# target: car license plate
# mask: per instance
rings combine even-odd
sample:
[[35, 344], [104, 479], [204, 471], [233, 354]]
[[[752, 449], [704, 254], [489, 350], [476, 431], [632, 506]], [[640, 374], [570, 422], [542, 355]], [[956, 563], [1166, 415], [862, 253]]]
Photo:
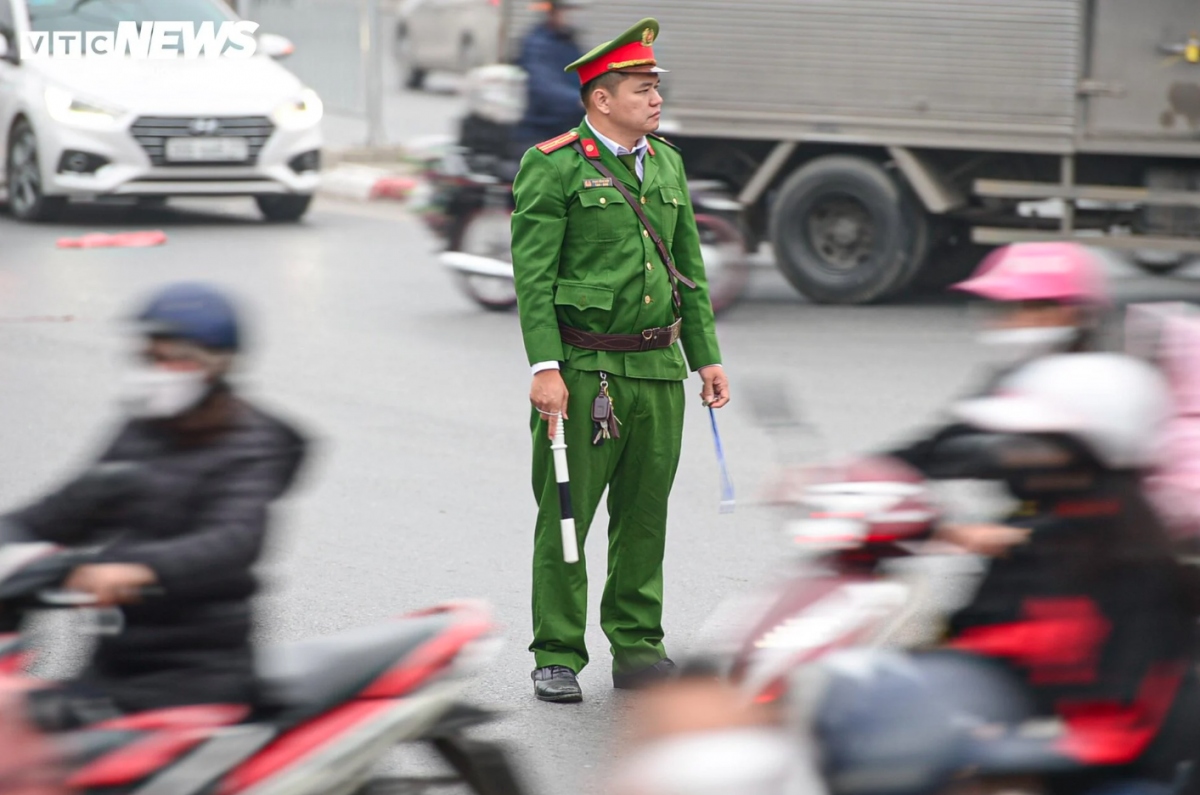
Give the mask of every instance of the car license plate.
[[248, 144], [245, 138], [167, 138], [165, 152], [167, 160], [174, 162], [244, 161], [249, 157]]

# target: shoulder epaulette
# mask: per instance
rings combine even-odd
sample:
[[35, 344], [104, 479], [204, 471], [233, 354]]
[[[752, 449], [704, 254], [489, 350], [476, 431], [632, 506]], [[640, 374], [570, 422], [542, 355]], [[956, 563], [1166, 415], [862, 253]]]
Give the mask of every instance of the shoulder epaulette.
[[571, 131], [539, 144], [534, 147], [544, 154], [549, 154], [570, 144], [579, 138], [577, 131]]
[[647, 136], [656, 140], [657, 140], [678, 151], [679, 151], [679, 147], [667, 139], [655, 133], [652, 133]]

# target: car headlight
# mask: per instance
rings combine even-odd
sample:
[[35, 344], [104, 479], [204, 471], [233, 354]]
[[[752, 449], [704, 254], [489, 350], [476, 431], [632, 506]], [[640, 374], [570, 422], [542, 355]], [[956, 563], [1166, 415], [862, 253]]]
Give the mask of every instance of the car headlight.
[[98, 129], [111, 129], [115, 127], [122, 111], [77, 98], [68, 90], [54, 86], [48, 86], [45, 90], [45, 101], [49, 115], [55, 120], [68, 125]]
[[281, 127], [294, 130], [308, 128], [318, 123], [323, 115], [323, 104], [316, 92], [311, 89], [305, 89], [298, 97], [279, 106], [274, 112], [273, 117], [275, 122]]

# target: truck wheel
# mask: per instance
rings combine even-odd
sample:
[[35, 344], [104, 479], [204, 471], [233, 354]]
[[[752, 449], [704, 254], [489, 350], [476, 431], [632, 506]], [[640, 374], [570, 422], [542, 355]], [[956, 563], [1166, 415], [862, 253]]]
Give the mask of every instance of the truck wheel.
[[959, 238], [954, 240], [946, 241], [935, 247], [913, 282], [913, 288], [920, 291], [939, 293], [972, 275], [994, 247], [975, 243]]
[[857, 156], [830, 155], [804, 165], [783, 184], [771, 217], [771, 238], [782, 273], [797, 290], [816, 303], [861, 304], [878, 301], [903, 289], [919, 269], [917, 259], [926, 239], [924, 214], [898, 183], [876, 162]]

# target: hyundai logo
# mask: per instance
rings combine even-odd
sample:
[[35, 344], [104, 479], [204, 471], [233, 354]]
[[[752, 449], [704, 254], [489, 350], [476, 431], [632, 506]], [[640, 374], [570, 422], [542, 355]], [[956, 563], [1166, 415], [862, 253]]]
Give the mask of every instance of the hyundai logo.
[[220, 123], [218, 119], [212, 118], [196, 118], [191, 121], [190, 126], [191, 132], [195, 135], [214, 135], [219, 131]]

